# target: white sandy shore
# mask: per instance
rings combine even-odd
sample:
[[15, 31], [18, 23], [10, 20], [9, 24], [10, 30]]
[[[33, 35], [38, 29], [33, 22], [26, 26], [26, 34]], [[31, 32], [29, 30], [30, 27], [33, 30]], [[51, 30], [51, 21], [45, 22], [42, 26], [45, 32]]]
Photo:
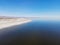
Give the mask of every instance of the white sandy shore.
[[16, 25], [17, 25], [30, 22], [31, 20], [26, 19], [22, 18], [17, 18], [19, 19], [0, 19], [0, 29], [6, 28], [9, 27]]

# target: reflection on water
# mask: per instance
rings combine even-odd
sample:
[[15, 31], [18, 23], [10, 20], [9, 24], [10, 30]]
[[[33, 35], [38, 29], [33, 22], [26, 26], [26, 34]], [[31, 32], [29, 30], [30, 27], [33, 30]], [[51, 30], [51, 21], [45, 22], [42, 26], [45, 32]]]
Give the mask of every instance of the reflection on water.
[[0, 31], [0, 45], [60, 45], [60, 22], [53, 22], [49, 21], [51, 22], [45, 21], [32, 21], [32, 22], [25, 24], [17, 26], [4, 29], [1, 29], [4, 31]]

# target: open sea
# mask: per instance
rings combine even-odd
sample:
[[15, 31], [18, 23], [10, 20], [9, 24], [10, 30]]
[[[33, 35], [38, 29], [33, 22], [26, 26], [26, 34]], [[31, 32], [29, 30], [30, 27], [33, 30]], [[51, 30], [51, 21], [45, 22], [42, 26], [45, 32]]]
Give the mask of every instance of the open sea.
[[31, 22], [20, 25], [14, 26], [0, 30], [0, 45], [60, 45], [60, 21], [46, 21], [38, 20], [34, 20]]

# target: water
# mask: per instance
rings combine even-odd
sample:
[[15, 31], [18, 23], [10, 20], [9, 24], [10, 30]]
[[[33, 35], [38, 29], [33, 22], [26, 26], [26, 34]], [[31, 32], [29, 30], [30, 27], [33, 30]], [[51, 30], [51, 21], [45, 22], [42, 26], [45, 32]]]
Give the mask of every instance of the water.
[[3, 31], [0, 30], [0, 45], [60, 45], [60, 22], [52, 21], [46, 21], [34, 20], [34, 21], [21, 25], [16, 26], [4, 29], [2, 29]]

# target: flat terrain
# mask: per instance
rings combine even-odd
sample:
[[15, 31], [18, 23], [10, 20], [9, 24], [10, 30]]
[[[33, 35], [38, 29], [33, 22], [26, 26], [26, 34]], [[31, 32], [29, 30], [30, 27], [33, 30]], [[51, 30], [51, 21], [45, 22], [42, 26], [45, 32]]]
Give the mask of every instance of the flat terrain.
[[11, 26], [21, 24], [28, 22], [32, 21], [24, 18], [18, 18], [6, 17], [0, 17], [0, 29]]

